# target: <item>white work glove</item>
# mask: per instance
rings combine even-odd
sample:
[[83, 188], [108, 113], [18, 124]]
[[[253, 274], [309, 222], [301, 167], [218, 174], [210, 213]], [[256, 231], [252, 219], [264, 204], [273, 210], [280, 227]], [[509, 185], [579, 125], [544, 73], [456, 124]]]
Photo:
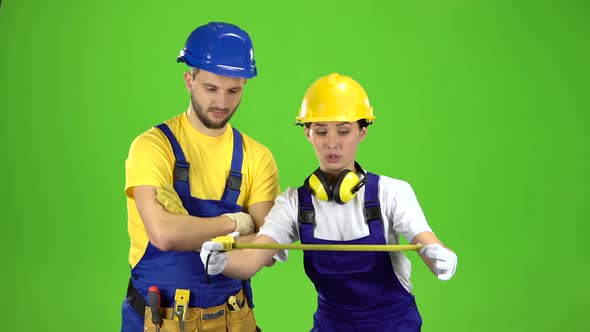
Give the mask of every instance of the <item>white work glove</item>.
[[[203, 243], [200, 253], [200, 257], [203, 265], [206, 271], [210, 275], [216, 275], [220, 274], [224, 271], [227, 261], [228, 257], [226, 252], [220, 250], [223, 250], [223, 244], [219, 242], [208, 241]], [[227, 235], [235, 239], [241, 235], [237, 232], [234, 232]], [[207, 262], [208, 257], [209, 257], [209, 261]]]
[[455, 272], [457, 263], [457, 257], [455, 253], [442, 246], [442, 245], [437, 243], [435, 244], [425, 245], [420, 251], [421, 254], [426, 256], [433, 260], [434, 264], [434, 271], [438, 278], [445, 281], [451, 278]]
[[236, 223], [236, 228], [235, 226], [234, 232], [239, 232], [239, 235], [244, 236], [253, 233], [255, 228], [254, 222], [252, 218], [249, 214], [242, 212], [238, 212], [236, 213], [227, 213], [222, 215], [227, 217]]

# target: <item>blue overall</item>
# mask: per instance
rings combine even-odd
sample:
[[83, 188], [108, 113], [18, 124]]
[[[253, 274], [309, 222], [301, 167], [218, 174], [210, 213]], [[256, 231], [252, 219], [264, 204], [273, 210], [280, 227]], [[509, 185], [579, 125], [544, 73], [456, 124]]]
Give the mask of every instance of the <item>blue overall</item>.
[[[370, 331], [413, 332], [420, 331], [422, 321], [413, 296], [402, 286], [394, 272], [388, 252], [313, 251], [304, 251], [304, 267], [307, 275], [314, 284], [318, 294], [318, 306], [315, 314], [312, 332], [319, 331], [323, 332]], [[315, 216], [311, 195], [306, 187], [298, 187], [299, 207], [299, 227], [302, 244], [386, 244], [378, 197], [379, 176], [369, 172], [365, 190], [364, 215], [370, 231], [369, 236], [347, 241], [333, 241], [314, 238]]]
[[[190, 289], [189, 307], [197, 307], [206, 308], [223, 304], [231, 294], [235, 294], [243, 287], [251, 307], [253, 307], [250, 282], [228, 278], [222, 274], [210, 276], [210, 284], [207, 283], [205, 271], [198, 252], [190, 251], [161, 251], [149, 242], [145, 252], [141, 259], [131, 272], [131, 281], [134, 287], [147, 302], [148, 288], [152, 285], [157, 285], [161, 292], [161, 307], [172, 307], [174, 303], [174, 296], [177, 288]], [[233, 152], [230, 173], [223, 196], [220, 200], [206, 200], [192, 197], [190, 192], [189, 171], [189, 165], [178, 142], [166, 124], [161, 124], [157, 126], [167, 137], [171, 144], [176, 160], [176, 164], [174, 172], [174, 187], [182, 201], [183, 205], [190, 215], [200, 217], [214, 217], [226, 213], [240, 212], [243, 208], [236, 204], [239, 195], [242, 176], [241, 170], [243, 157], [242, 138], [240, 132], [233, 128]], [[144, 320], [125, 300], [123, 306], [121, 332], [143, 332]]]

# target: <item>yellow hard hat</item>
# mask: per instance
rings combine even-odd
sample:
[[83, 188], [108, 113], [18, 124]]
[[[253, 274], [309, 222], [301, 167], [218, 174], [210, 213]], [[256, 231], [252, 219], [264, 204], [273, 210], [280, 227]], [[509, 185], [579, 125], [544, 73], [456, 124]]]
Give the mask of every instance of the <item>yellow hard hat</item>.
[[372, 123], [375, 118], [366, 93], [360, 84], [348, 76], [345, 76], [335, 73], [320, 78], [311, 85], [305, 95], [301, 107], [299, 111], [299, 115], [296, 119], [296, 124], [301, 125], [312, 122], [328, 122], [330, 121], [355, 122], [362, 119], [366, 120], [368, 124]]

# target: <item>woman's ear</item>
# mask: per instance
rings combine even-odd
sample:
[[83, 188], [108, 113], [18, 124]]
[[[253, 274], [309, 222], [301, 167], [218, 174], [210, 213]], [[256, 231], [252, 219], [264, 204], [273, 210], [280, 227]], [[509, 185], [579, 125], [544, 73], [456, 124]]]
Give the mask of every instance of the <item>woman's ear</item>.
[[360, 131], [359, 142], [362, 142], [366, 137], [368, 130], [368, 128], [366, 127], [362, 127]]
[[310, 138], [311, 131], [310, 127], [304, 125], [304, 129], [305, 135], [309, 142], [311, 143], [311, 136]]

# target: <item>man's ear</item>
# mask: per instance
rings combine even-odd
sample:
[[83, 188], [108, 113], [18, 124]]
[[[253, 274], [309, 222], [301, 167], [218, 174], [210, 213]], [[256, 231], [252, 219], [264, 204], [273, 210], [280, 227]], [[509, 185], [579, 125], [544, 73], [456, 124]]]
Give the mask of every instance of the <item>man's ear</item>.
[[185, 86], [188, 92], [192, 91], [192, 85], [194, 80], [193, 77], [192, 73], [188, 72], [185, 72], [184, 75]]

